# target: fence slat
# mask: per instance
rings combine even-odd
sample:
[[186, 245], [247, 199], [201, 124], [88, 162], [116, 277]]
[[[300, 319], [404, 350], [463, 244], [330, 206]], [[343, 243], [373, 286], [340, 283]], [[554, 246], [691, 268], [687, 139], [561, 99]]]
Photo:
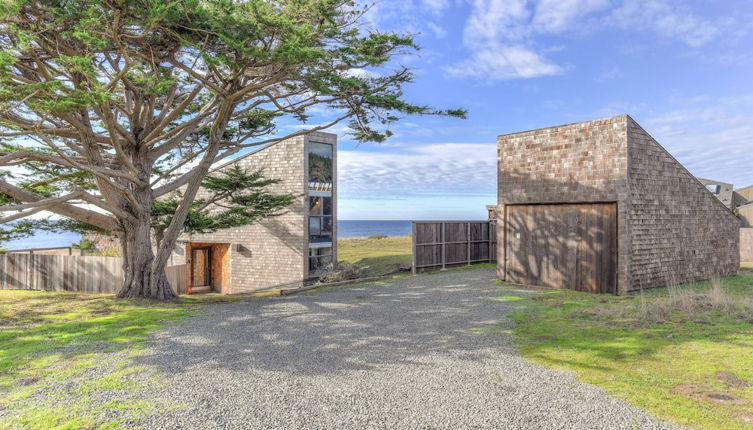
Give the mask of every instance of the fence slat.
[[[27, 253], [29, 254], [8, 254], [0, 255], [0, 289], [33, 289], [47, 291], [60, 291], [106, 293], [114, 293], [119, 290], [124, 280], [123, 265], [123, 258], [115, 257], [50, 255]], [[167, 266], [165, 272], [172, 287], [179, 293], [187, 292], [188, 280], [187, 265]]]
[[419, 273], [484, 262], [496, 262], [496, 221], [416, 221], [412, 222], [413, 273]]

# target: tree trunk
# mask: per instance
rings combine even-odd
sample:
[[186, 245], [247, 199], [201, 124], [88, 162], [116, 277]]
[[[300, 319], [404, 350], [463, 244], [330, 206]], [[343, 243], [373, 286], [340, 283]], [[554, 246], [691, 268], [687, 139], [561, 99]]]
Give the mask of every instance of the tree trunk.
[[129, 222], [125, 224], [121, 238], [124, 262], [123, 266], [125, 277], [123, 286], [116, 296], [120, 298], [150, 298], [160, 300], [175, 299], [177, 295], [169, 284], [164, 269], [165, 265], [158, 266], [154, 264], [155, 258], [150, 238], [151, 221], [150, 216], [146, 215], [138, 218], [137, 222]]

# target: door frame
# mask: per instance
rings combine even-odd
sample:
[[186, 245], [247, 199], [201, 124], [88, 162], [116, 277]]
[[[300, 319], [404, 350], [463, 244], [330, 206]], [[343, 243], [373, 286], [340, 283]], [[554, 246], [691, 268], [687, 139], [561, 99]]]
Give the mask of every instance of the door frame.
[[[212, 246], [201, 246], [197, 247], [191, 247], [191, 285], [189, 285], [193, 287], [202, 286], [208, 286], [212, 289]], [[194, 265], [196, 259], [194, 258], [197, 251], [206, 251], [205, 268], [205, 280], [208, 280], [208, 284], [196, 285], [194, 277], [195, 275]]]

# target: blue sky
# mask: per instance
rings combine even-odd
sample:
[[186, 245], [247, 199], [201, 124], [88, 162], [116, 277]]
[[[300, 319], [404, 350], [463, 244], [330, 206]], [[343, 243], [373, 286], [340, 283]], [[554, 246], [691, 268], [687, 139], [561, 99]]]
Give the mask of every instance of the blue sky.
[[339, 219], [472, 219], [485, 217], [484, 205], [496, 201], [496, 135], [626, 113], [638, 121], [694, 174], [745, 186], [753, 183], [753, 3], [748, 0], [699, 1], [661, 0], [383, 0], [373, 5], [366, 17], [369, 27], [413, 33], [423, 49], [417, 54], [398, 59], [417, 73], [416, 82], [407, 88], [408, 100], [441, 108], [463, 107], [469, 110], [469, 120], [431, 117], [409, 117], [393, 128], [395, 135], [386, 143], [357, 145], [347, 139], [345, 128], [334, 128], [339, 135]]

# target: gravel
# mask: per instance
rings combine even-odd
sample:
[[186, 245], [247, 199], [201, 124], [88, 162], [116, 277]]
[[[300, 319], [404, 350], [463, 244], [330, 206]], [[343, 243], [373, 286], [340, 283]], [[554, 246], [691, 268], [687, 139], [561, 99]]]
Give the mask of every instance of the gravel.
[[513, 304], [494, 300], [500, 287], [494, 284], [494, 268], [483, 268], [409, 277], [380, 284], [358, 285], [275, 298], [210, 306], [208, 311], [158, 332], [153, 347], [133, 360], [166, 376], [167, 384], [150, 388], [143, 398], [171, 399], [176, 407], [127, 425], [151, 429], [218, 429], [239, 428], [274, 429], [594, 429], [668, 428], [672, 427], [628, 403], [607, 396], [601, 389], [575, 381], [570, 373], [549, 369], [525, 361], [514, 350], [506, 327]]

